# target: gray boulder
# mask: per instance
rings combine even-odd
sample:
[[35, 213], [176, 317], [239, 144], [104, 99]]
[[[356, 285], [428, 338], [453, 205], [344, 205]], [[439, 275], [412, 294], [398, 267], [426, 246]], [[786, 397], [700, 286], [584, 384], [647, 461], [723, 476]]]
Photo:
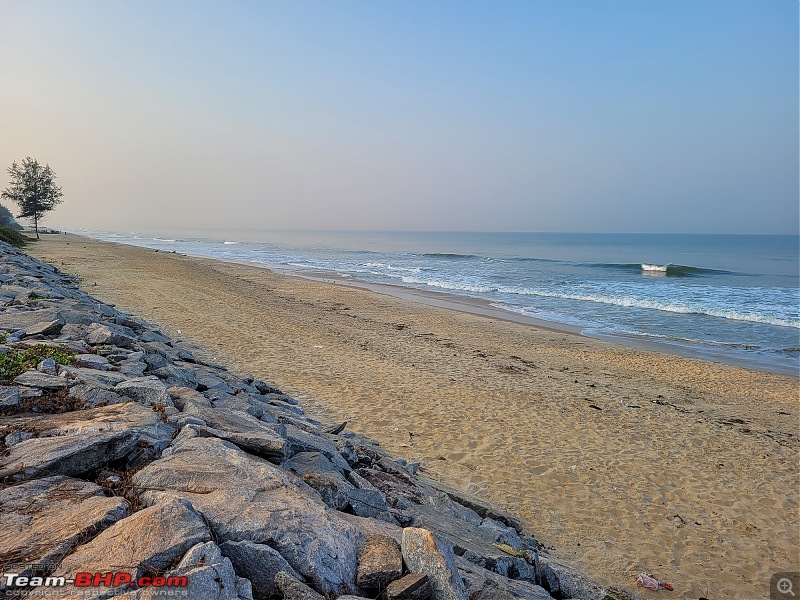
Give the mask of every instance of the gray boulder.
[[171, 439], [174, 429], [161, 421], [157, 413], [136, 403], [127, 403], [81, 411], [33, 417], [6, 418], [0, 422], [14, 429], [30, 429], [47, 433], [46, 437], [34, 437], [9, 448], [7, 455], [0, 457], [0, 477], [12, 477], [16, 479], [29, 479], [53, 474], [78, 475], [145, 450], [155, 454], [165, 447]]
[[539, 561], [540, 576], [542, 583], [553, 596], [567, 598], [603, 598], [603, 588], [596, 582], [553, 557], [544, 557], [540, 556]]
[[363, 539], [362, 534], [323, 504], [318, 495], [298, 478], [264, 460], [246, 453], [233, 444], [219, 439], [197, 437], [188, 425], [159, 459], [135, 474], [134, 484], [146, 488], [141, 499], [148, 504], [175, 497], [189, 498], [206, 517], [221, 541], [249, 541], [269, 545], [278, 551], [296, 571], [311, 581], [320, 591], [340, 593], [352, 588], [356, 573], [356, 549]]
[[279, 589], [284, 600], [326, 600], [323, 596], [286, 572], [279, 572], [275, 578], [275, 584]]
[[85, 384], [78, 384], [70, 389], [69, 395], [83, 402], [83, 408], [93, 408], [127, 402], [127, 399], [112, 391], [103, 388]]
[[70, 381], [67, 378], [51, 375], [34, 370], [30, 370], [21, 374], [14, 379], [15, 384], [25, 386], [39, 388], [43, 390], [54, 391], [69, 388]]
[[61, 329], [66, 324], [60, 319], [56, 319], [49, 321], [44, 321], [25, 327], [25, 336], [43, 336], [58, 335]]
[[130, 398], [141, 404], [149, 406], [159, 405], [164, 406], [174, 406], [166, 385], [156, 377], [137, 377], [123, 382], [114, 387], [114, 391], [119, 394]]
[[57, 364], [54, 359], [48, 357], [38, 363], [36, 370], [47, 375], [58, 376], [58, 368]]
[[287, 442], [282, 435], [283, 426], [267, 424], [250, 415], [221, 408], [211, 408], [198, 403], [193, 400], [189, 400], [184, 403], [183, 417], [192, 417], [202, 420], [209, 427], [219, 431], [218, 437], [229, 440], [246, 450], [277, 463], [282, 462], [285, 458], [287, 450]]
[[102, 345], [111, 345], [125, 348], [129, 348], [136, 342], [135, 333], [131, 330], [122, 326], [103, 324], [95, 322], [90, 325], [86, 331], [86, 342], [93, 346]]
[[15, 386], [0, 386], [0, 410], [18, 408], [20, 401], [20, 396], [19, 387]]
[[196, 375], [192, 370], [179, 367], [172, 364], [168, 364], [155, 370], [154, 374], [163, 380], [169, 386], [176, 386], [196, 389], [198, 385], [198, 381]]
[[[122, 497], [105, 497], [101, 487], [88, 482], [57, 475], [20, 484], [0, 490], [0, 546], [4, 557], [14, 556], [13, 562], [26, 565], [56, 563], [82, 541], [128, 515], [128, 504]], [[26, 577], [31, 571], [27, 569], [19, 574]]]
[[410, 571], [426, 574], [430, 579], [433, 600], [469, 600], [469, 596], [456, 566], [455, 558], [450, 542], [446, 539], [425, 529], [415, 528], [404, 528], [401, 546], [404, 561]]
[[420, 573], [410, 573], [389, 584], [386, 590], [386, 596], [387, 600], [428, 600], [432, 592], [428, 576]]
[[343, 472], [349, 471], [350, 467], [346, 460], [343, 458], [333, 443], [323, 437], [320, 433], [313, 434], [303, 430], [293, 425], [286, 424], [286, 436], [291, 448], [291, 454], [295, 454], [301, 452], [318, 452], [325, 456], [337, 469]]
[[[529, 582], [507, 578], [476, 565], [458, 556], [456, 562], [461, 576], [468, 591], [470, 600], [551, 600], [555, 596], [551, 596], [544, 588]], [[585, 600], [593, 600], [603, 598], [602, 594], [596, 595], [562, 596], [566, 598], [579, 598]]]
[[313, 472], [305, 474], [302, 478], [304, 482], [317, 491], [325, 504], [331, 508], [338, 511], [344, 511], [350, 504], [350, 491], [355, 489], [353, 485], [347, 481], [341, 473], [335, 471], [331, 472]]
[[107, 389], [111, 389], [130, 378], [125, 375], [115, 371], [103, 371], [92, 368], [87, 368], [67, 366], [63, 366], [59, 369], [61, 373], [66, 373], [68, 377], [82, 383]]
[[357, 582], [358, 586], [366, 590], [373, 590], [382, 591], [393, 581], [400, 578], [403, 572], [403, 559], [400, 547], [396, 541], [389, 537], [376, 535], [368, 538], [359, 549], [358, 560]]
[[212, 541], [194, 545], [186, 554], [174, 570], [168, 572], [167, 577], [185, 577], [188, 585], [180, 588], [144, 588], [115, 598], [130, 600], [145, 600], [168, 599], [187, 594], [183, 597], [193, 600], [253, 600], [252, 592], [249, 581], [237, 575], [229, 559], [222, 555], [219, 548]]
[[106, 371], [112, 367], [107, 358], [96, 354], [78, 354], [73, 357], [73, 363], [77, 366], [92, 369]]
[[168, 392], [172, 398], [174, 404], [179, 410], [184, 410], [186, 402], [190, 400], [202, 406], [210, 406], [210, 401], [202, 394], [191, 388], [178, 386], [173, 386], [168, 388]]
[[[146, 508], [114, 524], [91, 541], [79, 547], [75, 552], [63, 559], [55, 574], [68, 576], [80, 571], [92, 570], [99, 572], [128, 572], [133, 579], [166, 571], [190, 549], [198, 543], [210, 541], [211, 533], [202, 517], [187, 500], [174, 499]], [[113, 595], [114, 589], [110, 588], [108, 593]]]
[[275, 583], [276, 574], [283, 571], [288, 573], [299, 580], [301, 577], [277, 551], [267, 545], [244, 541], [227, 541], [219, 546], [223, 555], [229, 558], [238, 574], [250, 580], [253, 587], [253, 596], [255, 600], [265, 600], [276, 596], [281, 592]]

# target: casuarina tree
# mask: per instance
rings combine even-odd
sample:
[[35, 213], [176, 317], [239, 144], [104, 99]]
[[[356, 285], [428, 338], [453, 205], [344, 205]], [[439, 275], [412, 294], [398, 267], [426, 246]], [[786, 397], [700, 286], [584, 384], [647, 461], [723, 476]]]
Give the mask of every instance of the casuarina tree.
[[4, 199], [8, 199], [16, 203], [20, 208], [19, 218], [28, 218], [33, 220], [37, 238], [39, 238], [38, 223], [43, 217], [45, 213], [53, 209], [57, 204], [61, 203], [62, 191], [55, 183], [56, 175], [49, 165], [42, 166], [37, 160], [26, 157], [21, 165], [15, 162], [7, 170], [10, 177], [10, 185], [0, 194]]

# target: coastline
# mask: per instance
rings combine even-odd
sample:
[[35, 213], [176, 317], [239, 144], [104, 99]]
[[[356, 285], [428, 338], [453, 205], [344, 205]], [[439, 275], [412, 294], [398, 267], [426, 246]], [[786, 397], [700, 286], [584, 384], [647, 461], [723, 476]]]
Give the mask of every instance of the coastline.
[[745, 358], [740, 359], [703, 350], [699, 347], [694, 348], [632, 335], [595, 333], [586, 328], [533, 317], [495, 307], [491, 302], [478, 298], [457, 295], [439, 291], [420, 290], [405, 286], [367, 282], [356, 278], [331, 276], [327, 273], [309, 273], [293, 270], [281, 270], [239, 261], [226, 261], [219, 259], [223, 262], [231, 262], [245, 266], [257, 266], [277, 273], [306, 278], [323, 283], [346, 285], [405, 300], [486, 317], [528, 325], [547, 330], [572, 334], [616, 344], [624, 345], [640, 349], [696, 359], [763, 372], [789, 376], [800, 379], [800, 372], [793, 367], [773, 364], [767, 364]]
[[526, 519], [531, 531], [559, 554], [609, 582], [627, 581], [638, 570], [656, 571], [682, 587], [677, 597], [695, 597], [713, 580], [717, 595], [761, 594], [770, 574], [797, 557], [797, 379], [641, 350], [536, 326], [403, 301], [352, 286], [305, 282], [257, 267], [189, 257], [64, 235], [33, 246], [29, 252], [84, 278], [84, 290], [206, 346], [213, 357], [228, 362], [240, 355], [239, 368], [266, 376], [304, 400], [307, 410], [337, 421], [351, 416], [354, 428], [380, 440], [390, 452], [422, 463], [431, 474], [514, 510]]

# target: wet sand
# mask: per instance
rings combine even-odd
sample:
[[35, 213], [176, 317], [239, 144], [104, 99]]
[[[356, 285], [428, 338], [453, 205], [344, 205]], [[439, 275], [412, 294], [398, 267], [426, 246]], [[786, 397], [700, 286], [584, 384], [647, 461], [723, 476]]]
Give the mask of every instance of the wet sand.
[[799, 459], [800, 405], [798, 379], [623, 346], [537, 326], [410, 301], [345, 284], [323, 283], [257, 268], [61, 235], [44, 237], [28, 251], [81, 278], [83, 290], [159, 325], [166, 333], [204, 347], [209, 358], [270, 381], [302, 400], [308, 414], [328, 422], [350, 421], [349, 427], [378, 439], [387, 450], [410, 460], [420, 460], [429, 475], [466, 489], [519, 514], [532, 534], [557, 554], [603, 582], [634, 588], [636, 574], [646, 570], [674, 585], [675, 593], [638, 590], [646, 598], [670, 593], [670, 598], [769, 598], [769, 579], [775, 571], [800, 570], [800, 476]]

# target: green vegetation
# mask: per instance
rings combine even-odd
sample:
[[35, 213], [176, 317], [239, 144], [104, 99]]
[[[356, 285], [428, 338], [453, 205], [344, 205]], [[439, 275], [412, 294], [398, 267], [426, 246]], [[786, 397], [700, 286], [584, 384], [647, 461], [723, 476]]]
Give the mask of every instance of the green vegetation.
[[0, 204], [0, 226], [9, 227], [13, 229], [20, 230], [24, 228], [16, 222], [12, 214], [9, 209], [4, 206]]
[[5, 354], [0, 354], [0, 380], [11, 380], [26, 371], [31, 369], [35, 369], [38, 363], [46, 358], [50, 358], [54, 359], [56, 363], [64, 365], [69, 364], [75, 354], [67, 351], [62, 348], [56, 348], [40, 344], [32, 348], [25, 349], [9, 348]]
[[19, 217], [32, 219], [37, 239], [39, 239], [38, 223], [46, 213], [52, 210], [60, 203], [63, 195], [60, 187], [55, 184], [56, 175], [49, 165], [42, 166], [37, 160], [26, 157], [20, 165], [14, 161], [7, 171], [10, 177], [10, 185], [0, 193], [0, 197], [10, 200], [19, 205], [21, 211]]
[[20, 232], [10, 227], [4, 226], [0, 226], [0, 240], [10, 244], [18, 248], [24, 248], [32, 239]]

